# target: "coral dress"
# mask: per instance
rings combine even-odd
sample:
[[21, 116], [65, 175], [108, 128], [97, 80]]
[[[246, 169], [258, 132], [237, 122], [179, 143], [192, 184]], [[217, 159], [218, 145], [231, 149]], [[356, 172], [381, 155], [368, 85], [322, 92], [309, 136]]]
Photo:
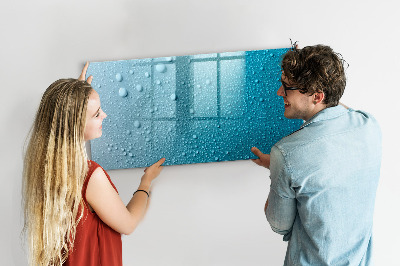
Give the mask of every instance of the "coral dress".
[[[112, 229], [99, 218], [96, 213], [91, 211], [88, 203], [86, 199], [86, 189], [91, 176], [96, 168], [101, 166], [93, 161], [88, 161], [89, 165], [88, 173], [83, 185], [82, 191], [82, 195], [84, 203], [84, 207], [83, 216], [77, 227], [74, 245], [73, 249], [64, 265], [83, 266], [96, 266], [100, 265], [105, 266], [109, 266], [122, 265], [122, 249], [121, 234]], [[118, 193], [108, 174], [104, 171], [111, 184]]]

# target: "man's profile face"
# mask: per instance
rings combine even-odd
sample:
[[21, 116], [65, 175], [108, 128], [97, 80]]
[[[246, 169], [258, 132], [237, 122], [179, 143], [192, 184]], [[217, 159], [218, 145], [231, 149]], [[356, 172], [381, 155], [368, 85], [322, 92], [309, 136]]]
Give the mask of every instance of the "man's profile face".
[[[312, 112], [314, 106], [312, 102], [312, 98], [308, 93], [304, 94], [297, 90], [287, 90], [285, 96], [283, 85], [281, 85], [277, 92], [277, 95], [283, 97], [284, 105], [285, 107], [284, 116], [289, 119], [300, 119], [307, 120], [312, 117], [313, 113]], [[296, 84], [291, 83], [287, 78], [283, 72], [282, 73], [281, 78], [282, 82], [288, 87], [296, 87]]]

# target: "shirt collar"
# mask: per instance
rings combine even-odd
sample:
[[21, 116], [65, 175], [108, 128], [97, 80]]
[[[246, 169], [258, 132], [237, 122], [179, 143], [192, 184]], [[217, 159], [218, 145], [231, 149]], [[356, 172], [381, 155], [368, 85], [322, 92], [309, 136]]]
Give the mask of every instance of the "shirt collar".
[[326, 108], [322, 110], [316, 114], [308, 120], [304, 122], [300, 128], [301, 129], [313, 123], [326, 120], [332, 119], [340, 116], [348, 112], [348, 109], [347, 109], [341, 105], [337, 105], [337, 106]]

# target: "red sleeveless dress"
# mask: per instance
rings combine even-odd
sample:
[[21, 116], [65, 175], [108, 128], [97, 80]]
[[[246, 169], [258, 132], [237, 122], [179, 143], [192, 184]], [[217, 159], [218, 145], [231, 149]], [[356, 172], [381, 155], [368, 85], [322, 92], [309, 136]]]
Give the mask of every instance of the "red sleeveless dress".
[[[102, 167], [93, 161], [88, 161], [89, 165], [88, 173], [83, 185], [82, 194], [84, 205], [83, 216], [77, 227], [74, 245], [73, 249], [64, 265], [70, 266], [111, 266], [122, 265], [122, 248], [121, 235], [106, 224], [97, 216], [95, 212], [92, 213], [86, 199], [86, 192], [88, 183], [92, 174], [97, 167]], [[104, 171], [111, 184], [118, 193], [108, 174]]]

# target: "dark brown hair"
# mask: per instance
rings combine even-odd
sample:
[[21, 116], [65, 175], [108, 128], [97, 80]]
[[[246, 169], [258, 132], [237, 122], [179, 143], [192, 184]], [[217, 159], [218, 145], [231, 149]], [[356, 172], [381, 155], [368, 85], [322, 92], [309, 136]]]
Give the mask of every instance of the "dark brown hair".
[[329, 46], [320, 45], [308, 46], [301, 49], [294, 48], [288, 51], [283, 57], [281, 65], [283, 71], [289, 82], [296, 87], [301, 88], [300, 93], [308, 93], [311, 95], [316, 92], [323, 92], [325, 96], [324, 102], [323, 103], [330, 107], [338, 105], [339, 101], [343, 94], [346, 84], [346, 78], [344, 68], [345, 61], [340, 54], [334, 52]]

